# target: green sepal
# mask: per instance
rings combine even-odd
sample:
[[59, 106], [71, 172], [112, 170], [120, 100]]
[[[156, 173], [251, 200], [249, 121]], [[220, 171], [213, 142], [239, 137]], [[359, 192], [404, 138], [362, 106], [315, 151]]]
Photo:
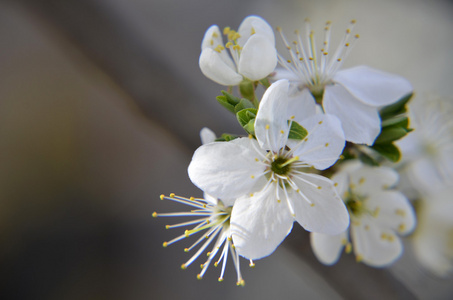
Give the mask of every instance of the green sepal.
[[239, 137], [236, 135], [224, 133], [225, 134], [223, 134], [219, 137], [214, 140], [220, 142], [223, 141], [230, 141], [235, 139]]
[[236, 113], [236, 114], [238, 121], [242, 127], [246, 130], [246, 132], [252, 135], [254, 135], [254, 126], [255, 118], [257, 113], [257, 109], [253, 108], [246, 108]]
[[270, 87], [270, 82], [268, 78], [267, 77], [260, 80], [259, 81], [266, 89]]
[[235, 106], [239, 104], [241, 100], [241, 99], [223, 90], [220, 92], [224, 95], [217, 96], [216, 98], [219, 103], [227, 109], [233, 113], [235, 113]]
[[243, 80], [239, 85], [239, 90], [242, 97], [247, 99], [253, 101], [255, 97], [255, 86], [253, 81], [247, 80]]
[[381, 126], [383, 128], [385, 127], [397, 125], [406, 128], [408, 128], [409, 124], [409, 120], [408, 119], [405, 115], [400, 115], [402, 116], [396, 116], [382, 121]]
[[288, 137], [289, 139], [300, 140], [304, 139], [308, 134], [307, 130], [299, 124], [297, 122], [293, 121], [291, 124], [290, 133], [289, 131]]
[[379, 166], [379, 163], [371, 156], [363, 152], [360, 152], [358, 156], [358, 159], [363, 163], [367, 165], [374, 166]]
[[255, 108], [254, 104], [249, 100], [248, 99], [242, 98], [238, 104], [234, 107], [234, 112], [237, 113], [242, 110], [244, 109], [251, 108]]
[[407, 111], [406, 106], [406, 105], [413, 95], [413, 93], [409, 93], [411, 94], [406, 95], [396, 102], [390, 105], [383, 107], [380, 111], [381, 120], [385, 120], [390, 118], [404, 113]]
[[401, 154], [399, 150], [394, 144], [389, 143], [387, 144], [376, 144], [371, 147], [373, 149], [386, 158], [393, 162], [397, 162], [401, 158]]

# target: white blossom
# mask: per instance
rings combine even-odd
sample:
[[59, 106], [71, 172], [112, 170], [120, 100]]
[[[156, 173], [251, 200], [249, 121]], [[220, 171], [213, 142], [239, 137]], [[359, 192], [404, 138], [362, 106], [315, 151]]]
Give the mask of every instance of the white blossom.
[[[303, 119], [291, 112], [298, 105], [290, 102], [288, 95], [289, 83], [284, 79], [273, 84], [266, 91], [261, 102], [255, 121], [256, 140], [252, 138], [239, 138], [229, 142], [216, 142], [204, 145], [197, 149], [188, 168], [189, 176], [193, 183], [213, 196], [223, 199], [235, 199], [231, 219], [231, 230], [234, 244], [240, 255], [252, 259], [260, 258], [271, 254], [291, 230], [294, 220], [301, 224], [306, 230], [334, 234], [344, 231], [349, 223], [348, 214], [344, 204], [339, 197], [331, 180], [311, 172], [310, 168], [321, 170], [326, 169], [336, 162], [343, 149], [345, 142], [340, 123], [334, 116], [322, 114]], [[309, 133], [301, 140], [294, 140], [287, 138], [293, 121], [299, 124]], [[303, 108], [301, 101], [298, 108]]]
[[338, 190], [350, 213], [351, 223], [349, 229], [337, 235], [330, 235], [315, 233], [311, 233], [311, 246], [318, 260], [327, 265], [333, 264], [338, 260], [343, 247], [348, 254], [353, 250], [357, 260], [374, 267], [382, 267], [392, 263], [402, 254], [403, 246], [398, 234], [403, 235], [410, 233], [414, 228], [416, 223], [415, 214], [411, 205], [405, 196], [398, 191], [389, 189], [397, 183], [398, 173], [389, 167], [374, 167], [363, 165], [357, 161], [350, 163], [346, 163], [343, 169], [332, 177], [336, 184]]
[[244, 79], [249, 79], [254, 81], [262, 79], [266, 77], [275, 69], [277, 62], [277, 53], [275, 47], [275, 39], [272, 28], [265, 20], [257, 16], [249, 16], [243, 20], [237, 32], [227, 27], [223, 31], [227, 38], [228, 42], [224, 45], [221, 32], [217, 25], [213, 25], [209, 27], [204, 36], [201, 46], [201, 52], [199, 60], [199, 65], [203, 74], [210, 79], [222, 85], [232, 86], [237, 85]]
[[280, 54], [278, 60], [281, 67], [277, 69], [273, 77], [277, 80], [283, 78], [291, 80], [292, 90], [295, 94], [306, 91], [311, 92], [304, 94], [304, 101], [313, 103], [317, 102], [322, 105], [324, 112], [335, 115], [340, 119], [346, 140], [355, 143], [371, 145], [379, 134], [381, 129], [381, 122], [378, 111], [380, 107], [393, 103], [412, 91], [412, 85], [402, 77], [384, 72], [365, 66], [359, 66], [343, 70], [339, 70], [359, 35], [353, 35], [352, 31], [355, 21], [351, 21], [351, 26], [347, 29], [346, 33], [337, 48], [330, 51], [330, 39], [331, 33], [330, 22], [326, 23], [324, 30], [324, 38], [321, 50], [317, 48], [314, 34], [307, 19], [306, 24], [306, 33], [302, 36], [297, 30], [295, 39], [291, 44], [278, 28], [284, 43], [289, 52], [290, 58], [285, 60]]

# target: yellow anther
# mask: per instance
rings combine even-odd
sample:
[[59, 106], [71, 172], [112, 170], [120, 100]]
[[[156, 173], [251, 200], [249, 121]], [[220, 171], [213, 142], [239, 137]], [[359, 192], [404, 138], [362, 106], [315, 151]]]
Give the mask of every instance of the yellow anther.
[[215, 38], [219, 37], [220, 36], [216, 33], [218, 32], [213, 32], [212, 37]]
[[253, 137], [250, 133], [248, 136], [249, 139], [252, 139]]
[[395, 211], [395, 215], [396, 214], [403, 217], [406, 215], [405, 211], [401, 209], [396, 209]]
[[189, 236], [189, 230], [185, 230], [184, 234], [186, 238], [187, 237]]
[[227, 238], [228, 241], [232, 241], [232, 237], [230, 236], [228, 237]]
[[361, 255], [357, 255], [356, 258], [356, 262], [361, 262], [363, 260], [363, 256]]
[[342, 238], [341, 243], [342, 245], [346, 245], [347, 243], [348, 242], [346, 238]]
[[288, 58], [287, 63], [291, 63], [291, 59], [290, 61]]
[[355, 184], [351, 183], [349, 185], [350, 189], [353, 189], [351, 190], [355, 189], [356, 185], [355, 187]]
[[202, 279], [202, 276], [199, 274], [197, 274], [197, 279], [200, 280]]
[[340, 62], [341, 62], [341, 58], [338, 58], [337, 61]]
[[174, 198], [175, 196], [175, 194], [174, 193], [170, 193], [170, 196], [169, 194], [170, 198]]
[[250, 261], [249, 267], [254, 268], [255, 267], [255, 263], [251, 262]]
[[279, 131], [281, 132], [279, 133], [284, 134], [284, 131], [282, 130]]
[[389, 242], [393, 242], [395, 239], [396, 238], [392, 235], [388, 235], [388, 238], [387, 239]]
[[353, 18], [350, 22], [351, 24], [355, 24], [356, 22], [355, 18], [354, 20]]
[[293, 115], [289, 118], [292, 120], [296, 117]]
[[323, 122], [324, 121], [319, 121], [318, 123], [320, 126]]
[[330, 28], [326, 26], [324, 29], [326, 31], [330, 30], [328, 29]]
[[334, 186], [337, 187], [338, 185], [337, 181], [336, 183], [335, 181]]
[[259, 159], [257, 158], [254, 159], [256, 160], [254, 161], [259, 162]]
[[223, 34], [226, 35], [230, 32], [230, 27], [225, 27], [223, 31]]
[[182, 264], [181, 267], [181, 269], [185, 270], [187, 267], [185, 264]]
[[352, 244], [350, 243], [346, 243], [345, 250], [345, 251], [347, 254], [351, 253], [352, 249]]
[[204, 265], [205, 264], [200, 264], [200, 268], [203, 269]]
[[[210, 219], [206, 220], [206, 224], [210, 224], [212, 222], [209, 220]], [[205, 204], [204, 207], [205, 209]]]
[[214, 47], [214, 50], [219, 53], [225, 49], [222, 45], [218, 45], [215, 49]]
[[309, 60], [312, 61], [314, 59], [311, 57], [309, 57]]
[[313, 203], [311, 203], [310, 206], [313, 207], [316, 205]]
[[241, 46], [239, 45], [234, 45], [233, 48], [233, 50], [241, 50]]
[[347, 34], [350, 34], [351, 30], [348, 28], [346, 31]]
[[223, 282], [224, 279], [221, 277], [219, 277], [218, 280], [219, 282]]
[[241, 280], [237, 282], [237, 286], [244, 286], [245, 285], [245, 281], [243, 280]]
[[163, 242], [163, 246], [164, 248], [168, 246], [168, 243], [167, 242]]
[[386, 233], [382, 233], [381, 235], [381, 239], [384, 239], [382, 240], [388, 239], [388, 235]]
[[254, 179], [256, 177], [253, 175], [251, 175], [251, 179]]
[[359, 183], [360, 185], [364, 183], [366, 179], [363, 177], [362, 176], [359, 180]]
[[252, 193], [251, 192], [250, 197], [253, 197], [255, 195]]
[[324, 52], [323, 55], [328, 55], [328, 52]]
[[308, 138], [305, 138], [304, 141], [307, 142], [308, 140]]
[[380, 212], [380, 207], [376, 207], [376, 208], [373, 212], [372, 214], [374, 218], [375, 216], [375, 218], [378, 217], [378, 216]]
[[184, 248], [184, 252], [189, 252], [189, 249], [188, 248]]
[[303, 58], [301, 57], [300, 56], [299, 61], [303, 61]]
[[152, 217], [156, 218], [158, 216], [157, 213], [158, 212], [153, 212]]
[[210, 41], [210, 45], [213, 46], [214, 44], [214, 40], [211, 39]]
[[163, 200], [164, 200], [165, 196], [166, 195], [161, 194], [163, 195], [160, 195], [160, 199]]
[[253, 26], [251, 29], [251, 35], [255, 34], [256, 32]]
[[266, 124], [265, 129], [269, 129], [270, 128], [269, 124]]
[[166, 229], [170, 229], [170, 225], [166, 225], [166, 227], [165, 225]]
[[276, 29], [279, 33], [280, 32], [282, 31], [281, 27], [277, 26]]
[[320, 186], [318, 186], [317, 189], [319, 189], [319, 190], [323, 188]]
[[327, 27], [329, 24], [330, 26], [332, 22], [331, 21], [327, 21], [326, 23]]
[[405, 224], [401, 223], [398, 227], [398, 230], [401, 232], [405, 231], [406, 227]]
[[281, 203], [281, 200], [279, 199], [276, 200], [278, 201], [276, 202]]
[[194, 201], [195, 199], [195, 197], [190, 197], [189, 200]]
[[233, 36], [232, 40], [236, 40], [240, 38], [241, 36], [239, 33], [235, 32]]
[[347, 47], [351, 44], [347, 43], [346, 42], [345, 47]]
[[329, 145], [329, 143], [327, 143], [326, 142], [325, 147], [328, 147]]
[[344, 159], [345, 158], [344, 155], [340, 155], [339, 158], [340, 159]]
[[353, 37], [358, 38], [361, 36], [358, 34], [357, 34]]
[[226, 48], [229, 48], [234, 45], [233, 44], [232, 42], [227, 42], [225, 45]]

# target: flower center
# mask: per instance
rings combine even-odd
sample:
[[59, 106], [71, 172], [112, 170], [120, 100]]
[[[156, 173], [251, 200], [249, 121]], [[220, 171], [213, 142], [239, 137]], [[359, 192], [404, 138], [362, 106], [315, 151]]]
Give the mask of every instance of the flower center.
[[363, 204], [366, 199], [365, 197], [354, 194], [350, 189], [348, 193], [347, 191], [347, 195], [345, 198], [345, 204], [351, 214], [357, 217], [361, 215], [362, 213], [366, 211], [366, 209]]
[[271, 164], [271, 169], [275, 174], [282, 175], [287, 175], [290, 171], [290, 163], [288, 163], [289, 159], [284, 157], [277, 157]]

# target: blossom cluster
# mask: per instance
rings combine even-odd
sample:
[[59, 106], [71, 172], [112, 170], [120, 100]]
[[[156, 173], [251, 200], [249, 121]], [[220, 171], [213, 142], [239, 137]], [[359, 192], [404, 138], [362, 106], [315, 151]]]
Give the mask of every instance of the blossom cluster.
[[[192, 207], [191, 211], [174, 213], [154, 213], [153, 216], [185, 216], [195, 218], [166, 228], [195, 226], [164, 245], [164, 247], [199, 233], [199, 239], [185, 251], [197, 250], [182, 267], [186, 268], [209, 247], [208, 257], [197, 278], [202, 278], [211, 262], [216, 258], [215, 266], [222, 262], [219, 280], [223, 280], [226, 263], [230, 253], [237, 273], [237, 285], [244, 285], [240, 269], [240, 258], [247, 258], [254, 267], [254, 261], [272, 254], [290, 232], [295, 222], [310, 232], [312, 250], [321, 263], [332, 265], [338, 260], [342, 251], [355, 254], [356, 260], [373, 267], [388, 266], [398, 259], [403, 251], [403, 244], [400, 237], [411, 233], [416, 226], [416, 216], [413, 204], [402, 189], [397, 188], [400, 176], [398, 169], [404, 162], [397, 142], [410, 132], [407, 105], [412, 96], [412, 86], [406, 78], [364, 66], [342, 69], [343, 62], [359, 38], [353, 31], [356, 21], [351, 21], [339, 45], [330, 45], [331, 22], [325, 24], [321, 47], [316, 42], [314, 33], [307, 19], [305, 35], [296, 31], [293, 40], [286, 37], [280, 28], [276, 29], [287, 52], [278, 53], [273, 28], [259, 16], [247, 16], [236, 31], [227, 26], [222, 30], [216, 25], [209, 27], [202, 40], [199, 64], [202, 73], [214, 82], [228, 87], [216, 100], [234, 115], [245, 132], [241, 135], [223, 134], [218, 137], [207, 128], [201, 130], [202, 145], [196, 150], [188, 167], [188, 174], [191, 181], [204, 192], [204, 198], [187, 198], [171, 194], [160, 198], [178, 202]], [[437, 164], [443, 173], [453, 172], [450, 161], [446, 164]], [[451, 160], [449, 140], [443, 157]], [[423, 161], [410, 167], [416, 169]], [[257, 96], [261, 89], [262, 97]]]

